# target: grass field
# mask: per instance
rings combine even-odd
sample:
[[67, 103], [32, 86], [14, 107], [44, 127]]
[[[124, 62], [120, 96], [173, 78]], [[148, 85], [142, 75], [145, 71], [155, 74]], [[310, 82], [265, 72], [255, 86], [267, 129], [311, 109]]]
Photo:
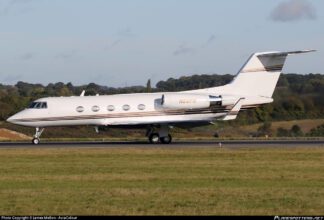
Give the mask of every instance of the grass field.
[[7, 215], [324, 215], [324, 148], [309, 148], [215, 149], [211, 148], [199, 149], [131, 148], [127, 149], [121, 148], [109, 149], [98, 148], [94, 149], [9, 149], [0, 151], [0, 215]]

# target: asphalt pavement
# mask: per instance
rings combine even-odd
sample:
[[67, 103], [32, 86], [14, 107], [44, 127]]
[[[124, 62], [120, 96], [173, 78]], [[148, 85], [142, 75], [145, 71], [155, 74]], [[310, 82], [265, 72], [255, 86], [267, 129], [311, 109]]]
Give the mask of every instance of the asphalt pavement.
[[271, 148], [279, 147], [283, 148], [292, 147], [324, 147], [324, 140], [213, 140], [211, 141], [174, 141], [170, 144], [151, 144], [146, 141], [100, 141], [60, 142], [59, 141], [53, 142], [46, 142], [44, 141], [37, 145], [34, 145], [30, 142], [0, 142], [0, 149], [28, 148], [130, 148], [134, 147], [149, 148], [212, 148], [253, 148], [264, 147]]

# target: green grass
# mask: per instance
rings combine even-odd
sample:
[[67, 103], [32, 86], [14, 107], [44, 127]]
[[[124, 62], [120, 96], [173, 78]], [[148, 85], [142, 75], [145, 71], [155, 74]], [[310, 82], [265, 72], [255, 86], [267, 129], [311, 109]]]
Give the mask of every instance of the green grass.
[[176, 149], [154, 148], [115, 148], [111, 149], [101, 148], [93, 149], [9, 149], [0, 151], [0, 215], [324, 215], [324, 148], [315, 148], [229, 149]]

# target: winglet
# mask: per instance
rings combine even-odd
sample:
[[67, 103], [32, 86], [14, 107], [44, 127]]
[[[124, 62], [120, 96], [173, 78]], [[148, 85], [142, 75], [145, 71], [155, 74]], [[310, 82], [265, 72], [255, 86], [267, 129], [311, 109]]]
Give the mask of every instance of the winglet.
[[85, 91], [84, 89], [80, 95], [81, 97], [84, 96], [85, 92]]

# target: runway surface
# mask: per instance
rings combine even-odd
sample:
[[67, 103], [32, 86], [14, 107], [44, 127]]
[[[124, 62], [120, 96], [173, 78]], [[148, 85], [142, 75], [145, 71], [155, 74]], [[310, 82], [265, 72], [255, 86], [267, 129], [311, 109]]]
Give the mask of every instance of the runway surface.
[[38, 145], [34, 145], [29, 142], [0, 142], [0, 149], [30, 148], [127, 148], [131, 147], [152, 148], [206, 148], [204, 147], [213, 148], [247, 148], [252, 147], [256, 148], [261, 147], [272, 148], [303, 147], [324, 147], [324, 140], [225, 140], [215, 140], [211, 141], [175, 141], [171, 144], [150, 144], [145, 141], [128, 141], [120, 142], [122, 141], [98, 142], [85, 142], [87, 141], [79, 142], [42, 142]]

